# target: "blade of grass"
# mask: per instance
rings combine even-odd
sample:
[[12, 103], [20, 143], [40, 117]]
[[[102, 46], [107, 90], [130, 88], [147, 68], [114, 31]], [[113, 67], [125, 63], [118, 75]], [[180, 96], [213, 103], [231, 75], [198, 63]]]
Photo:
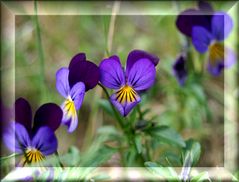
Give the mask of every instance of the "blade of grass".
[[45, 63], [44, 52], [43, 50], [41, 34], [41, 30], [38, 17], [38, 11], [37, 2], [38, 1], [34, 0], [34, 9], [35, 15], [34, 17], [36, 29], [36, 44], [38, 51], [38, 55], [40, 63], [40, 68], [39, 77], [41, 93], [41, 101], [44, 100], [45, 96], [45, 78], [45, 69], [44, 71]]

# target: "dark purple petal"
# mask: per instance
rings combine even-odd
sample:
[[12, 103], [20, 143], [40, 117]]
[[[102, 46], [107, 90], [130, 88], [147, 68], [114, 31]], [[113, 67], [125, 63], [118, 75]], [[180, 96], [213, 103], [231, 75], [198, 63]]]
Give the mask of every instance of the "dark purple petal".
[[192, 35], [192, 28], [195, 26], [201, 26], [208, 30], [210, 33], [211, 29], [211, 21], [212, 15], [206, 15], [205, 12], [199, 10], [193, 9], [188, 9], [179, 14], [176, 21], [176, 25], [179, 30], [185, 35], [191, 37]]
[[111, 103], [112, 103], [122, 116], [124, 116], [124, 117], [128, 115], [129, 113], [141, 100], [139, 96], [136, 97], [136, 101], [128, 103], [123, 104], [117, 101], [116, 96], [116, 94], [113, 94], [110, 98]]
[[57, 71], [56, 76], [56, 87], [58, 91], [63, 97], [67, 98], [69, 96], [70, 92], [70, 88], [68, 78], [69, 73], [69, 69], [67, 68], [61, 68]]
[[57, 151], [58, 144], [57, 139], [53, 131], [49, 127], [45, 126], [39, 128], [32, 141], [32, 147], [34, 147], [40, 151], [44, 155], [48, 155], [52, 154]]
[[210, 3], [207, 2], [203, 0], [199, 0], [198, 2], [198, 6], [200, 10], [206, 13], [213, 13], [214, 9], [213, 11], [213, 8]]
[[24, 98], [20, 98], [16, 100], [15, 105], [15, 118], [16, 122], [17, 122], [21, 124], [26, 128], [29, 133], [31, 132], [32, 124], [32, 112], [31, 107], [27, 100], [24, 99]]
[[126, 71], [126, 75], [128, 75], [131, 69], [136, 62], [141, 59], [147, 59], [151, 61], [154, 65], [155, 67], [158, 64], [159, 60], [159, 58], [155, 55], [154, 55], [142, 50], [134, 50], [130, 52], [127, 59]]
[[63, 109], [63, 114], [62, 123], [68, 127], [68, 132], [73, 132], [76, 128], [78, 124], [78, 118], [77, 113], [76, 111], [74, 102], [70, 101], [71, 100], [67, 100], [61, 105], [62, 111]]
[[61, 109], [59, 106], [53, 103], [48, 103], [43, 105], [36, 111], [34, 119], [34, 123], [33, 130], [35, 134], [36, 130], [42, 126], [47, 126], [53, 130], [54, 131], [60, 126], [63, 114], [62, 110]]
[[100, 72], [100, 82], [105, 86], [112, 89], [118, 89], [123, 85], [125, 85], [125, 77], [123, 69], [119, 59], [117, 56], [110, 56], [112, 57], [102, 60], [99, 66]]
[[192, 38], [192, 42], [196, 50], [201, 53], [205, 53], [207, 51], [210, 44], [213, 38], [211, 34], [204, 28], [199, 26], [195, 26], [194, 28], [193, 26]]
[[100, 75], [99, 73], [99, 69], [97, 65], [89, 61], [86, 61], [85, 59], [85, 55], [84, 53], [80, 53], [73, 57], [69, 66], [69, 79], [70, 87], [72, 87], [78, 82], [82, 82], [85, 84], [86, 90], [87, 91], [90, 89], [94, 88], [97, 84], [99, 80]]
[[85, 91], [85, 86], [83, 82], [79, 82], [75, 84], [72, 88], [70, 92], [71, 99], [74, 101], [75, 108], [76, 110], [80, 109], [81, 106], [84, 99]]
[[149, 89], [155, 82], [156, 74], [156, 70], [154, 64], [149, 60], [144, 58], [139, 60], [131, 67], [128, 77], [128, 84], [134, 88], [134, 90], [139, 91]]
[[4, 130], [3, 136], [3, 140], [5, 144], [8, 148], [10, 151], [18, 153], [23, 153], [24, 149], [31, 145], [31, 141], [30, 140], [29, 135], [26, 129], [22, 124], [14, 122], [13, 121], [5, 131]]
[[228, 36], [231, 31], [233, 27], [233, 22], [231, 18], [227, 13], [221, 12], [219, 12], [215, 13], [212, 19], [212, 34], [216, 40], [220, 41], [224, 40]]
[[177, 80], [181, 86], [184, 85], [187, 77], [186, 62], [185, 56], [182, 53], [177, 59], [174, 64], [173, 67], [173, 73]]

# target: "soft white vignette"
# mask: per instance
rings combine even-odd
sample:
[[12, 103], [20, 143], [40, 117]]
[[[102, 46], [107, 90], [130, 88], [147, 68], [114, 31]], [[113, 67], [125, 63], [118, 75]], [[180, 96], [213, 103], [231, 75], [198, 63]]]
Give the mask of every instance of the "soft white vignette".
[[[215, 179], [231, 179], [231, 175], [230, 171], [237, 169], [236, 158], [238, 154], [237, 137], [237, 114], [236, 101], [237, 97], [236, 82], [236, 66], [232, 69], [226, 70], [224, 73], [225, 78], [224, 87], [225, 85], [224, 96], [225, 107], [224, 110], [225, 115], [224, 130], [224, 167], [219, 167], [201, 168], [197, 167], [193, 168], [191, 173], [192, 175], [199, 172], [207, 171], [210, 178]], [[8, 49], [7, 56], [3, 57], [3, 53], [1, 58], [2, 62], [1, 75], [1, 82], [4, 86], [1, 97], [7, 99], [9, 103], [14, 103], [15, 99], [15, 53], [15, 15], [34, 15], [34, 7], [33, 2], [25, 1], [18, 2], [14, 1], [10, 2], [1, 2], [1, 14], [2, 40], [4, 44], [7, 44]], [[91, 2], [92, 4], [100, 4], [100, 8], [92, 10], [85, 6], [90, 2], [78, 2], [81, 6], [73, 7], [75, 6], [70, 6], [71, 2], [61, 1], [61, 9], [54, 8], [54, 2], [50, 1], [44, 1], [39, 3], [38, 14], [41, 15], [111, 15], [113, 2]], [[121, 6], [118, 15], [177, 15], [177, 10], [173, 7], [170, 9], [166, 8], [162, 8], [162, 6], [167, 6], [168, 2], [164, 1], [158, 2], [149, 2], [152, 6], [135, 6], [138, 4], [147, 2], [121, 2]], [[110, 176], [112, 180], [127, 179], [162, 179], [152, 175], [144, 168], [136, 167], [127, 168], [121, 167], [100, 167], [94, 170], [97, 173], [105, 172]], [[33, 174], [37, 168], [25, 167], [21, 168], [17, 167], [4, 178], [6, 181], [10, 180], [23, 179], [29, 175]], [[236, 30], [234, 30], [226, 41], [226, 45], [228, 45], [236, 51]], [[238, 20], [236, 17], [239, 3], [237, 1], [228, 12], [234, 18], [234, 27], [237, 27]], [[18, 3], [23, 5], [26, 12], [22, 12], [16, 9]], [[75, 167], [73, 168], [66, 168], [63, 170], [72, 169], [77, 171], [82, 169], [79, 167]], [[182, 168], [175, 168], [179, 175]], [[59, 170], [59, 168], [54, 167], [55, 170]]]

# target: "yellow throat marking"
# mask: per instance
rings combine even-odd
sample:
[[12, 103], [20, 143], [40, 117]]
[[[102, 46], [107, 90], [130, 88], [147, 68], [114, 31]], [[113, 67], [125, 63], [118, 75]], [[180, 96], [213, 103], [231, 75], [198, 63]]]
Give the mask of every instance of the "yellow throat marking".
[[211, 64], [213, 65], [217, 64], [217, 61], [221, 61], [224, 60], [224, 48], [223, 44], [217, 43], [218, 42], [214, 43], [211, 46], [210, 44], [209, 51], [209, 59]]
[[75, 108], [74, 101], [70, 100], [72, 99], [68, 99], [65, 101], [65, 105], [64, 109], [66, 109], [68, 117], [69, 117], [76, 114], [76, 109]]
[[25, 162], [30, 163], [36, 163], [41, 161], [44, 160], [45, 157], [44, 156], [40, 151], [34, 148], [28, 148], [25, 152]]
[[128, 103], [135, 102], [138, 96], [138, 95], [135, 90], [131, 87], [127, 85], [126, 85], [122, 87], [116, 92], [116, 99], [119, 103], [124, 104], [126, 102]]

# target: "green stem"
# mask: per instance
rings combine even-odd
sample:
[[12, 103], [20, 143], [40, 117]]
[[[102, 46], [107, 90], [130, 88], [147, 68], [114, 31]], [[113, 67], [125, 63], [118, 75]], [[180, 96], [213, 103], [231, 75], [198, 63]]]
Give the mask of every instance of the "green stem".
[[[122, 119], [119, 115], [112, 103], [110, 102], [112, 109], [116, 118], [117, 119], [120, 126], [124, 131], [124, 124]], [[98, 84], [103, 90], [106, 95], [107, 99], [110, 100], [110, 96], [106, 89], [102, 84], [98, 83]]]
[[35, 0], [34, 3], [35, 18], [36, 32], [37, 40], [36, 38], [36, 43], [38, 51], [39, 58], [40, 62], [40, 72], [39, 79], [41, 82], [43, 86], [41, 88], [41, 92], [43, 96], [44, 92], [45, 78], [44, 74], [45, 76], [44, 65], [44, 55], [41, 36], [41, 31], [39, 22], [38, 18], [37, 1]]
[[139, 120], [143, 120], [143, 114], [141, 110], [139, 103], [136, 107], [139, 115]]
[[1, 156], [0, 161], [1, 161], [9, 159], [20, 155], [22, 154], [14, 153], [8, 156], [2, 157]]
[[57, 150], [55, 153], [55, 154], [61, 167], [64, 168], [64, 166], [61, 161]]

